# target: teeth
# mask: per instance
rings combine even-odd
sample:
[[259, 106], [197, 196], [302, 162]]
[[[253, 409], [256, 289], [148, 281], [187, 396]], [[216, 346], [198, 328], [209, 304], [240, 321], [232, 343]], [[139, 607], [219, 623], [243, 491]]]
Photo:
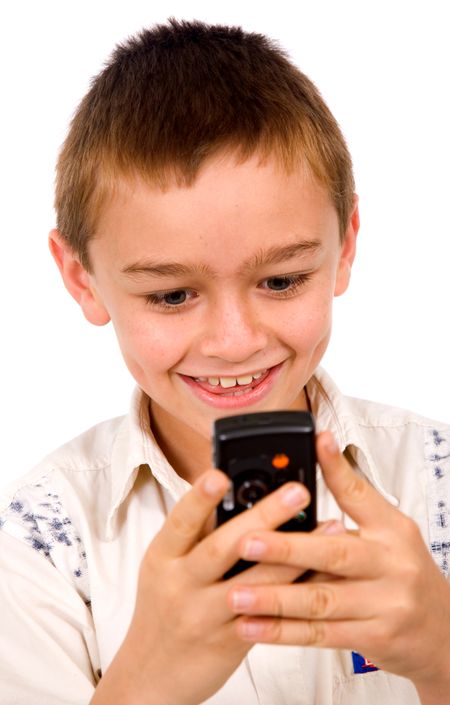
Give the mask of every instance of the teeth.
[[221, 388], [228, 389], [237, 386], [243, 386], [251, 384], [252, 381], [261, 378], [268, 370], [264, 370], [262, 371], [248, 375], [244, 375], [237, 377], [198, 377], [194, 379], [199, 382], [207, 382], [212, 386], [217, 386], [220, 384]]
[[247, 385], [251, 383], [253, 379], [253, 376], [251, 375], [247, 375], [249, 376], [245, 376], [237, 377], [236, 380], [238, 385]]
[[231, 396], [235, 397], [247, 394], [245, 390], [239, 390], [235, 392], [234, 392], [231, 394], [225, 395], [227, 396]]
[[236, 385], [236, 378], [222, 377], [220, 379], [220, 383], [221, 387], [226, 388], [230, 388]]

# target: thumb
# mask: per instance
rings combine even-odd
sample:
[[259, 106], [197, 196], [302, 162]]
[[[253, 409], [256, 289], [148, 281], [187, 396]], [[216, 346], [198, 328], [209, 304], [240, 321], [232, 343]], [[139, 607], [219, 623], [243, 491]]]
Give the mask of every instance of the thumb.
[[336, 441], [331, 432], [326, 431], [317, 435], [316, 446], [317, 457], [321, 467], [326, 484], [334, 496], [341, 509], [353, 519], [359, 526], [369, 528], [384, 527], [397, 519], [397, 511], [362, 477], [356, 472], [345, 457], [340, 451]]

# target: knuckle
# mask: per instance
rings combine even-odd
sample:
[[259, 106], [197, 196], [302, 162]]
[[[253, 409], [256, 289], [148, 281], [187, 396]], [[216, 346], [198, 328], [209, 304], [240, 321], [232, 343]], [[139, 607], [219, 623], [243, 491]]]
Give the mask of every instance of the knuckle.
[[392, 631], [397, 632], [401, 631], [405, 626], [408, 627], [412, 622], [417, 612], [417, 604], [408, 596], [403, 597], [405, 598], [399, 600], [395, 610], [395, 614], [392, 614], [392, 617], [390, 621], [391, 629]]
[[282, 636], [282, 621], [279, 619], [275, 619], [270, 622], [267, 630], [270, 636], [270, 641], [276, 643], [281, 642]]
[[354, 471], [348, 480], [343, 492], [344, 497], [353, 502], [359, 502], [364, 500], [367, 493], [368, 485], [366, 481], [355, 473]]
[[282, 600], [275, 589], [270, 596], [270, 600], [271, 606], [270, 610], [273, 615], [278, 618], [282, 618], [284, 615], [284, 610]]
[[324, 587], [314, 587], [311, 589], [309, 610], [310, 612], [310, 616], [314, 618], [322, 618], [329, 617], [333, 611], [334, 597], [332, 591]]
[[324, 568], [325, 572], [334, 573], [339, 573], [347, 568], [349, 561], [349, 546], [341, 540], [337, 540], [335, 541], [329, 541], [327, 547], [327, 552], [325, 556], [325, 563]]
[[273, 559], [277, 561], [277, 563], [287, 564], [291, 564], [293, 558], [293, 554], [292, 545], [289, 537], [281, 532], [276, 533], [276, 546], [274, 549], [274, 554]]
[[214, 565], [222, 563], [226, 554], [224, 543], [221, 541], [215, 540], [215, 538], [212, 534], [209, 538], [209, 540], [204, 542], [205, 560], [209, 563]]
[[401, 524], [401, 528], [406, 537], [407, 541], [409, 539], [410, 542], [416, 542], [421, 540], [421, 536], [420, 531], [418, 526], [414, 520], [407, 516], [402, 514], [400, 518]]
[[304, 645], [309, 646], [319, 646], [324, 642], [325, 638], [325, 630], [324, 623], [319, 621], [311, 621], [306, 623], [307, 624], [306, 635]]
[[196, 521], [194, 517], [192, 517], [185, 513], [180, 511], [173, 511], [169, 518], [172, 528], [177, 534], [183, 537], [188, 537], [195, 533], [196, 529]]
[[[184, 567], [179, 560], [174, 560], [170, 566], [168, 566], [164, 574], [164, 581], [161, 581], [161, 586], [163, 586], [164, 599], [166, 603], [173, 606], [174, 611], [182, 611], [184, 602], [184, 597], [188, 589], [189, 581], [189, 576], [184, 572]], [[154, 573], [152, 578], [154, 582]]]
[[421, 583], [423, 578], [422, 569], [417, 561], [416, 562], [412, 556], [410, 560], [405, 560], [401, 568], [402, 578], [403, 594], [404, 598], [413, 591], [415, 591], [416, 586]]
[[274, 524], [274, 512], [272, 504], [272, 497], [269, 497], [255, 504], [254, 510], [258, 517], [261, 523], [265, 528], [271, 528]]

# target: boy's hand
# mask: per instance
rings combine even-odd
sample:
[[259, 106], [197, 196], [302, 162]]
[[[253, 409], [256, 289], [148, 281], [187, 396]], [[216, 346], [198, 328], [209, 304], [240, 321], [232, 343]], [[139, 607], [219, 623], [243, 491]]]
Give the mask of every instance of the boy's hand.
[[[229, 481], [221, 471], [213, 470], [204, 474], [177, 504], [150, 545], [141, 563], [135, 612], [127, 635], [112, 664], [99, 683], [92, 704], [141, 705], [148, 703], [155, 705], [197, 705], [218, 690], [235, 670], [252, 645], [240, 638], [235, 626], [236, 616], [225, 599], [230, 586], [243, 579], [241, 575], [225, 581], [221, 577], [238, 559], [239, 540], [249, 531], [270, 530], [286, 521], [308, 505], [310, 498], [307, 490], [297, 483], [290, 483], [263, 499], [254, 507], [205, 536], [205, 528], [216, 506], [226, 493]], [[246, 584], [289, 583], [304, 571], [296, 567], [257, 565], [245, 571]]]
[[[338, 577], [327, 581], [326, 577], [303, 584], [250, 586], [245, 583], [245, 574], [241, 575], [240, 586], [229, 591], [228, 602], [236, 614], [257, 616], [240, 618], [235, 627], [243, 639], [247, 641], [320, 646], [356, 650], [379, 667], [411, 679], [421, 693], [429, 692], [428, 685], [448, 682], [450, 658], [450, 587], [441, 574], [425, 545], [415, 522], [393, 507], [367, 482], [355, 473], [348, 462], [339, 452], [330, 434], [326, 431], [317, 438], [317, 454], [327, 484], [343, 511], [355, 520], [360, 528], [359, 532], [328, 536], [274, 532], [252, 532], [240, 541], [240, 558], [283, 564], [304, 570], [308, 568]], [[439, 699], [426, 699], [422, 702], [445, 702]]]

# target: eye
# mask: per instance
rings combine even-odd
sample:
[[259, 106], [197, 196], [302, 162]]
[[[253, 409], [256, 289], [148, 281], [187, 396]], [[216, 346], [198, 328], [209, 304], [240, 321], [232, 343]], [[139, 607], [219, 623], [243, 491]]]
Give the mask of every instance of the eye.
[[293, 274], [271, 277], [262, 282], [264, 288], [282, 297], [293, 295], [310, 279], [312, 273], [299, 273], [297, 274]]
[[153, 306], [167, 310], [176, 311], [182, 309], [189, 301], [197, 296], [196, 292], [185, 289], [179, 289], [170, 291], [156, 292], [144, 296], [146, 301]]
[[179, 305], [185, 302], [187, 297], [185, 290], [177, 290], [175, 291], [169, 292], [163, 296], [164, 303], [171, 305]]
[[274, 291], [283, 291], [287, 289], [293, 284], [292, 277], [274, 277], [267, 280], [268, 288]]

